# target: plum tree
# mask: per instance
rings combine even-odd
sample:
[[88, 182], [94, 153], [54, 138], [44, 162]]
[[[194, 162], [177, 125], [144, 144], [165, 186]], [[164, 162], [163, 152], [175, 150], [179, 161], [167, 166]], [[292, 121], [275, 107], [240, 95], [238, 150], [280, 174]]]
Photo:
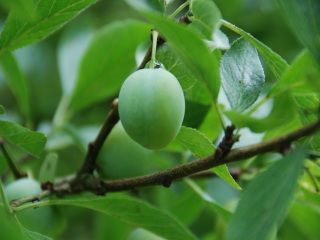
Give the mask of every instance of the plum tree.
[[158, 69], [144, 69], [136, 71], [127, 78], [121, 88], [119, 96], [119, 115], [124, 128], [131, 138], [143, 146], [150, 149], [159, 149], [164, 147], [172, 141], [176, 136], [181, 126], [183, 120], [185, 109], [185, 102], [182, 89], [177, 79], [169, 72], [160, 68]]

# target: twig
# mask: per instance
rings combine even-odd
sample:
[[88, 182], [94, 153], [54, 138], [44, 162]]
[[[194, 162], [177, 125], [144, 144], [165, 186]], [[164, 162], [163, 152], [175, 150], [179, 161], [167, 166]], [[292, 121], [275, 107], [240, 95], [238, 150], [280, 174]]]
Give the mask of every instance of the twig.
[[78, 174], [79, 178], [82, 174], [92, 174], [95, 168], [96, 162], [96, 160], [101, 149], [106, 138], [109, 134], [114, 126], [118, 121], [119, 120], [118, 109], [118, 101], [119, 100], [115, 99], [112, 104], [112, 108], [102, 126], [96, 138], [93, 142], [89, 143], [88, 148], [87, 154], [85, 158], [85, 160]]
[[306, 126], [281, 137], [268, 141], [257, 144], [255, 144], [245, 147], [232, 150], [224, 157], [219, 154], [215, 154], [207, 157], [174, 167], [170, 169], [147, 175], [138, 177], [104, 182], [101, 184], [106, 192], [112, 192], [128, 190], [146, 186], [159, 185], [169, 186], [172, 181], [181, 178], [186, 177], [197, 172], [203, 171], [223, 164], [234, 162], [250, 158], [263, 153], [278, 151], [280, 146], [286, 145], [303, 137], [305, 137], [313, 134], [320, 129], [320, 121]]
[[23, 178], [27, 176], [28, 175], [20, 171], [19, 170], [16, 166], [13, 160], [6, 149], [4, 145], [5, 144], [1, 139], [0, 141], [0, 148], [7, 162], [7, 163], [15, 178], [18, 179]]

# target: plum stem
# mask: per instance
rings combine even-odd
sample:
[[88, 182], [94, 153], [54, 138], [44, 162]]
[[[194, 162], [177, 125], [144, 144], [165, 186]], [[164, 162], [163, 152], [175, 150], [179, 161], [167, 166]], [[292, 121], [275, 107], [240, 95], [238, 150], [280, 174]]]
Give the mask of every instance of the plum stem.
[[155, 30], [153, 30], [152, 33], [152, 45], [151, 62], [150, 67], [153, 68], [155, 68], [156, 64], [156, 53], [157, 47], [158, 35], [159, 35], [157, 31]]

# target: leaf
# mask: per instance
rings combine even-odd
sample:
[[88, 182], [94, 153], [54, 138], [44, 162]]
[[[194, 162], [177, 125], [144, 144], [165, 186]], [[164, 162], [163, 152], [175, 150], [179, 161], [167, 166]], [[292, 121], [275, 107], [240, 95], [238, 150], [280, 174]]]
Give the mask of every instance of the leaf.
[[255, 46], [263, 58], [267, 65], [268, 65], [275, 76], [278, 80], [280, 78], [282, 74], [289, 65], [288, 64], [281, 56], [276, 53], [270, 48], [252, 36], [251, 34], [246, 32], [242, 29], [224, 20], [222, 23], [223, 25], [241, 36]]
[[56, 174], [56, 171], [58, 159], [58, 155], [55, 153], [49, 153], [44, 160], [39, 171], [39, 182], [46, 182], [51, 181], [52, 183]]
[[29, 94], [26, 81], [22, 73], [14, 56], [10, 53], [5, 53], [7, 54], [2, 54], [0, 57], [0, 63], [2, 70], [4, 74], [9, 87], [17, 100], [18, 104], [23, 115], [29, 119], [31, 115], [30, 108]]
[[219, 76], [215, 57], [210, 52], [201, 38], [201, 35], [196, 33], [187, 27], [177, 23], [172, 20], [163, 18], [161, 15], [151, 11], [144, 11], [134, 6], [137, 11], [138, 11], [148, 20], [155, 25], [155, 27], [166, 39], [169, 45], [182, 62], [190, 71], [194, 78], [203, 81], [210, 92], [214, 102], [217, 98], [220, 86]]
[[210, 40], [205, 40], [206, 45], [211, 49], [214, 50], [216, 49], [227, 50], [230, 48], [230, 45], [228, 37], [221, 31], [218, 29], [214, 32], [213, 39], [214, 40], [208, 41]]
[[4, 239], [25, 240], [24, 236], [22, 234], [18, 225], [17, 225], [15, 220], [12, 215], [8, 215], [3, 206], [0, 205], [0, 226], [1, 238]]
[[233, 214], [222, 206], [210, 196], [207, 192], [203, 191], [199, 185], [195, 183], [192, 179], [184, 179], [184, 180], [192, 190], [198, 194], [204, 201], [210, 204], [210, 205], [213, 209], [216, 212], [226, 220], [229, 220], [232, 215]]
[[299, 92], [299, 95], [301, 95], [301, 89], [307, 88], [306, 94], [310, 94], [314, 92], [318, 93], [319, 87], [320, 85], [317, 85], [318, 79], [320, 72], [318, 67], [316, 63], [308, 51], [302, 51], [294, 60], [292, 64], [288, 67], [281, 77], [272, 87], [269, 94], [271, 96], [284, 92], [288, 90], [295, 92]]
[[26, 19], [30, 18], [30, 14], [35, 6], [35, 1], [33, 0], [1, 0], [0, 4], [1, 4], [16, 15], [16, 17], [18, 17], [21, 19]]
[[275, 163], [267, 170], [259, 175], [251, 181], [243, 193], [235, 213], [230, 222], [227, 232], [227, 240], [239, 239], [254, 240], [258, 239], [261, 240], [267, 239], [275, 229], [279, 227], [287, 211], [289, 204], [292, 199], [298, 177], [302, 172], [303, 161], [306, 155], [306, 151], [301, 149], [297, 149], [286, 156], [281, 160]]
[[184, 90], [191, 88], [194, 84], [196, 80], [196, 79], [193, 78], [188, 69], [179, 59], [168, 44], [165, 44], [158, 49], [157, 48], [156, 58], [160, 63], [164, 65], [165, 69], [171, 72], [178, 80], [181, 86]]
[[26, 239], [35, 240], [51, 240], [53, 239], [49, 237], [44, 235], [37, 232], [34, 232], [27, 229], [22, 226], [21, 227]]
[[147, 39], [148, 39], [150, 33], [150, 29], [149, 25], [138, 21], [130, 20], [125, 20], [127, 21], [115, 22], [105, 27], [97, 32], [87, 50], [80, 64], [80, 68], [76, 84], [70, 104], [70, 109], [75, 111], [88, 106], [109, 96], [116, 93], [125, 79], [135, 68], [135, 54], [137, 46]]
[[254, 103], [258, 97], [261, 90], [264, 84], [264, 80], [265, 78], [263, 69], [257, 52], [253, 45], [244, 39], [240, 38], [233, 43], [231, 47], [223, 56], [221, 62], [221, 76], [222, 86], [232, 107], [239, 111], [243, 111]]
[[302, 44], [308, 48], [318, 61], [320, 61], [320, 40], [319, 36], [320, 32], [320, 15], [319, 17], [320, 4], [318, 0], [308, 0], [307, 2], [295, 0], [277, 0], [281, 8], [281, 12], [285, 16], [289, 23], [291, 28], [298, 39]]
[[6, 141], [20, 148], [34, 156], [39, 157], [43, 150], [46, 142], [46, 137], [41, 133], [32, 131], [17, 124], [12, 122], [4, 121], [0, 120], [0, 138], [4, 139], [4, 141]]
[[222, 18], [220, 11], [212, 0], [191, 0], [190, 8], [194, 16], [192, 18], [192, 25], [198, 28], [200, 28], [200, 30], [204, 35], [210, 39], [211, 39], [213, 33], [219, 28], [221, 24], [220, 21]]
[[3, 106], [1, 104], [0, 107], [0, 114], [6, 113], [5, 112], [5, 110]]
[[63, 94], [69, 96], [73, 91], [79, 69], [80, 63], [83, 56], [93, 36], [93, 30], [88, 23], [84, 21], [80, 24], [76, 25], [64, 32], [58, 46], [58, 60], [60, 76]]
[[[234, 124], [239, 128], [243, 128], [247, 127], [254, 132], [259, 133], [274, 129], [281, 126], [286, 125], [297, 117], [297, 110], [295, 105], [294, 100], [290, 92], [284, 92], [284, 93], [275, 97], [274, 100], [273, 107], [271, 113], [267, 117], [263, 118], [255, 118], [251, 116], [234, 111], [225, 112], [225, 114], [231, 121]], [[285, 108], [286, 114], [282, 114]]]
[[[196, 157], [201, 158], [209, 156], [213, 154], [215, 150], [215, 147], [211, 142], [204, 134], [200, 132], [195, 129], [183, 126], [180, 130], [177, 137], [177, 141], [184, 147], [190, 150]], [[226, 165], [222, 165], [217, 167], [213, 168], [213, 172], [233, 187], [237, 189], [242, 189], [232, 177]]]
[[187, 240], [196, 239], [194, 235], [186, 228], [174, 218], [167, 213], [142, 201], [129, 197], [118, 194], [115, 194], [102, 197], [73, 197], [62, 199], [43, 200], [42, 202], [28, 204], [23, 206], [24, 208], [29, 207], [52, 205], [63, 205], [81, 207], [90, 209], [110, 216], [118, 219], [134, 227], [141, 227], [167, 239], [178, 240]]
[[30, 14], [31, 16], [28, 20], [21, 18], [14, 13], [11, 13], [6, 21], [4, 28], [0, 36], [0, 52], [13, 50], [38, 41], [43, 39], [60, 28], [69, 21], [85, 9], [97, 1], [98, 0], [62, 0], [58, 1], [54, 0], [39, 0], [35, 7]]

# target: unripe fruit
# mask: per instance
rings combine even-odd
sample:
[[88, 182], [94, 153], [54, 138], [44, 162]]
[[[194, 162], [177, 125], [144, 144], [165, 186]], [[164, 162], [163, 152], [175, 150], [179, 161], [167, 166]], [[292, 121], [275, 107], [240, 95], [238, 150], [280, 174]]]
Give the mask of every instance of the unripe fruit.
[[[52, 219], [52, 209], [48, 207], [42, 207], [38, 209], [28, 209], [18, 213], [17, 215], [22, 224], [27, 228], [31, 230], [36, 231], [42, 232], [51, 228], [52, 228], [53, 223], [49, 220]], [[11, 183], [5, 187], [5, 192], [7, 197], [9, 201], [32, 196], [33, 196], [42, 192], [40, 185], [37, 181], [29, 178], [23, 178]]]
[[149, 173], [156, 170], [157, 168], [155, 161], [151, 161], [149, 160], [158, 157], [155, 152], [146, 149], [131, 139], [125, 131], [120, 121], [112, 130], [105, 142], [97, 163], [97, 168], [100, 176], [106, 179], [110, 179], [132, 177], [141, 175]]
[[181, 126], [183, 120], [185, 109], [185, 102], [182, 89], [177, 79], [169, 72], [163, 69], [143, 69], [135, 72], [128, 77], [121, 88], [119, 96], [119, 115], [124, 128], [131, 138], [146, 148], [155, 149], [163, 148], [171, 142], [176, 136]]

